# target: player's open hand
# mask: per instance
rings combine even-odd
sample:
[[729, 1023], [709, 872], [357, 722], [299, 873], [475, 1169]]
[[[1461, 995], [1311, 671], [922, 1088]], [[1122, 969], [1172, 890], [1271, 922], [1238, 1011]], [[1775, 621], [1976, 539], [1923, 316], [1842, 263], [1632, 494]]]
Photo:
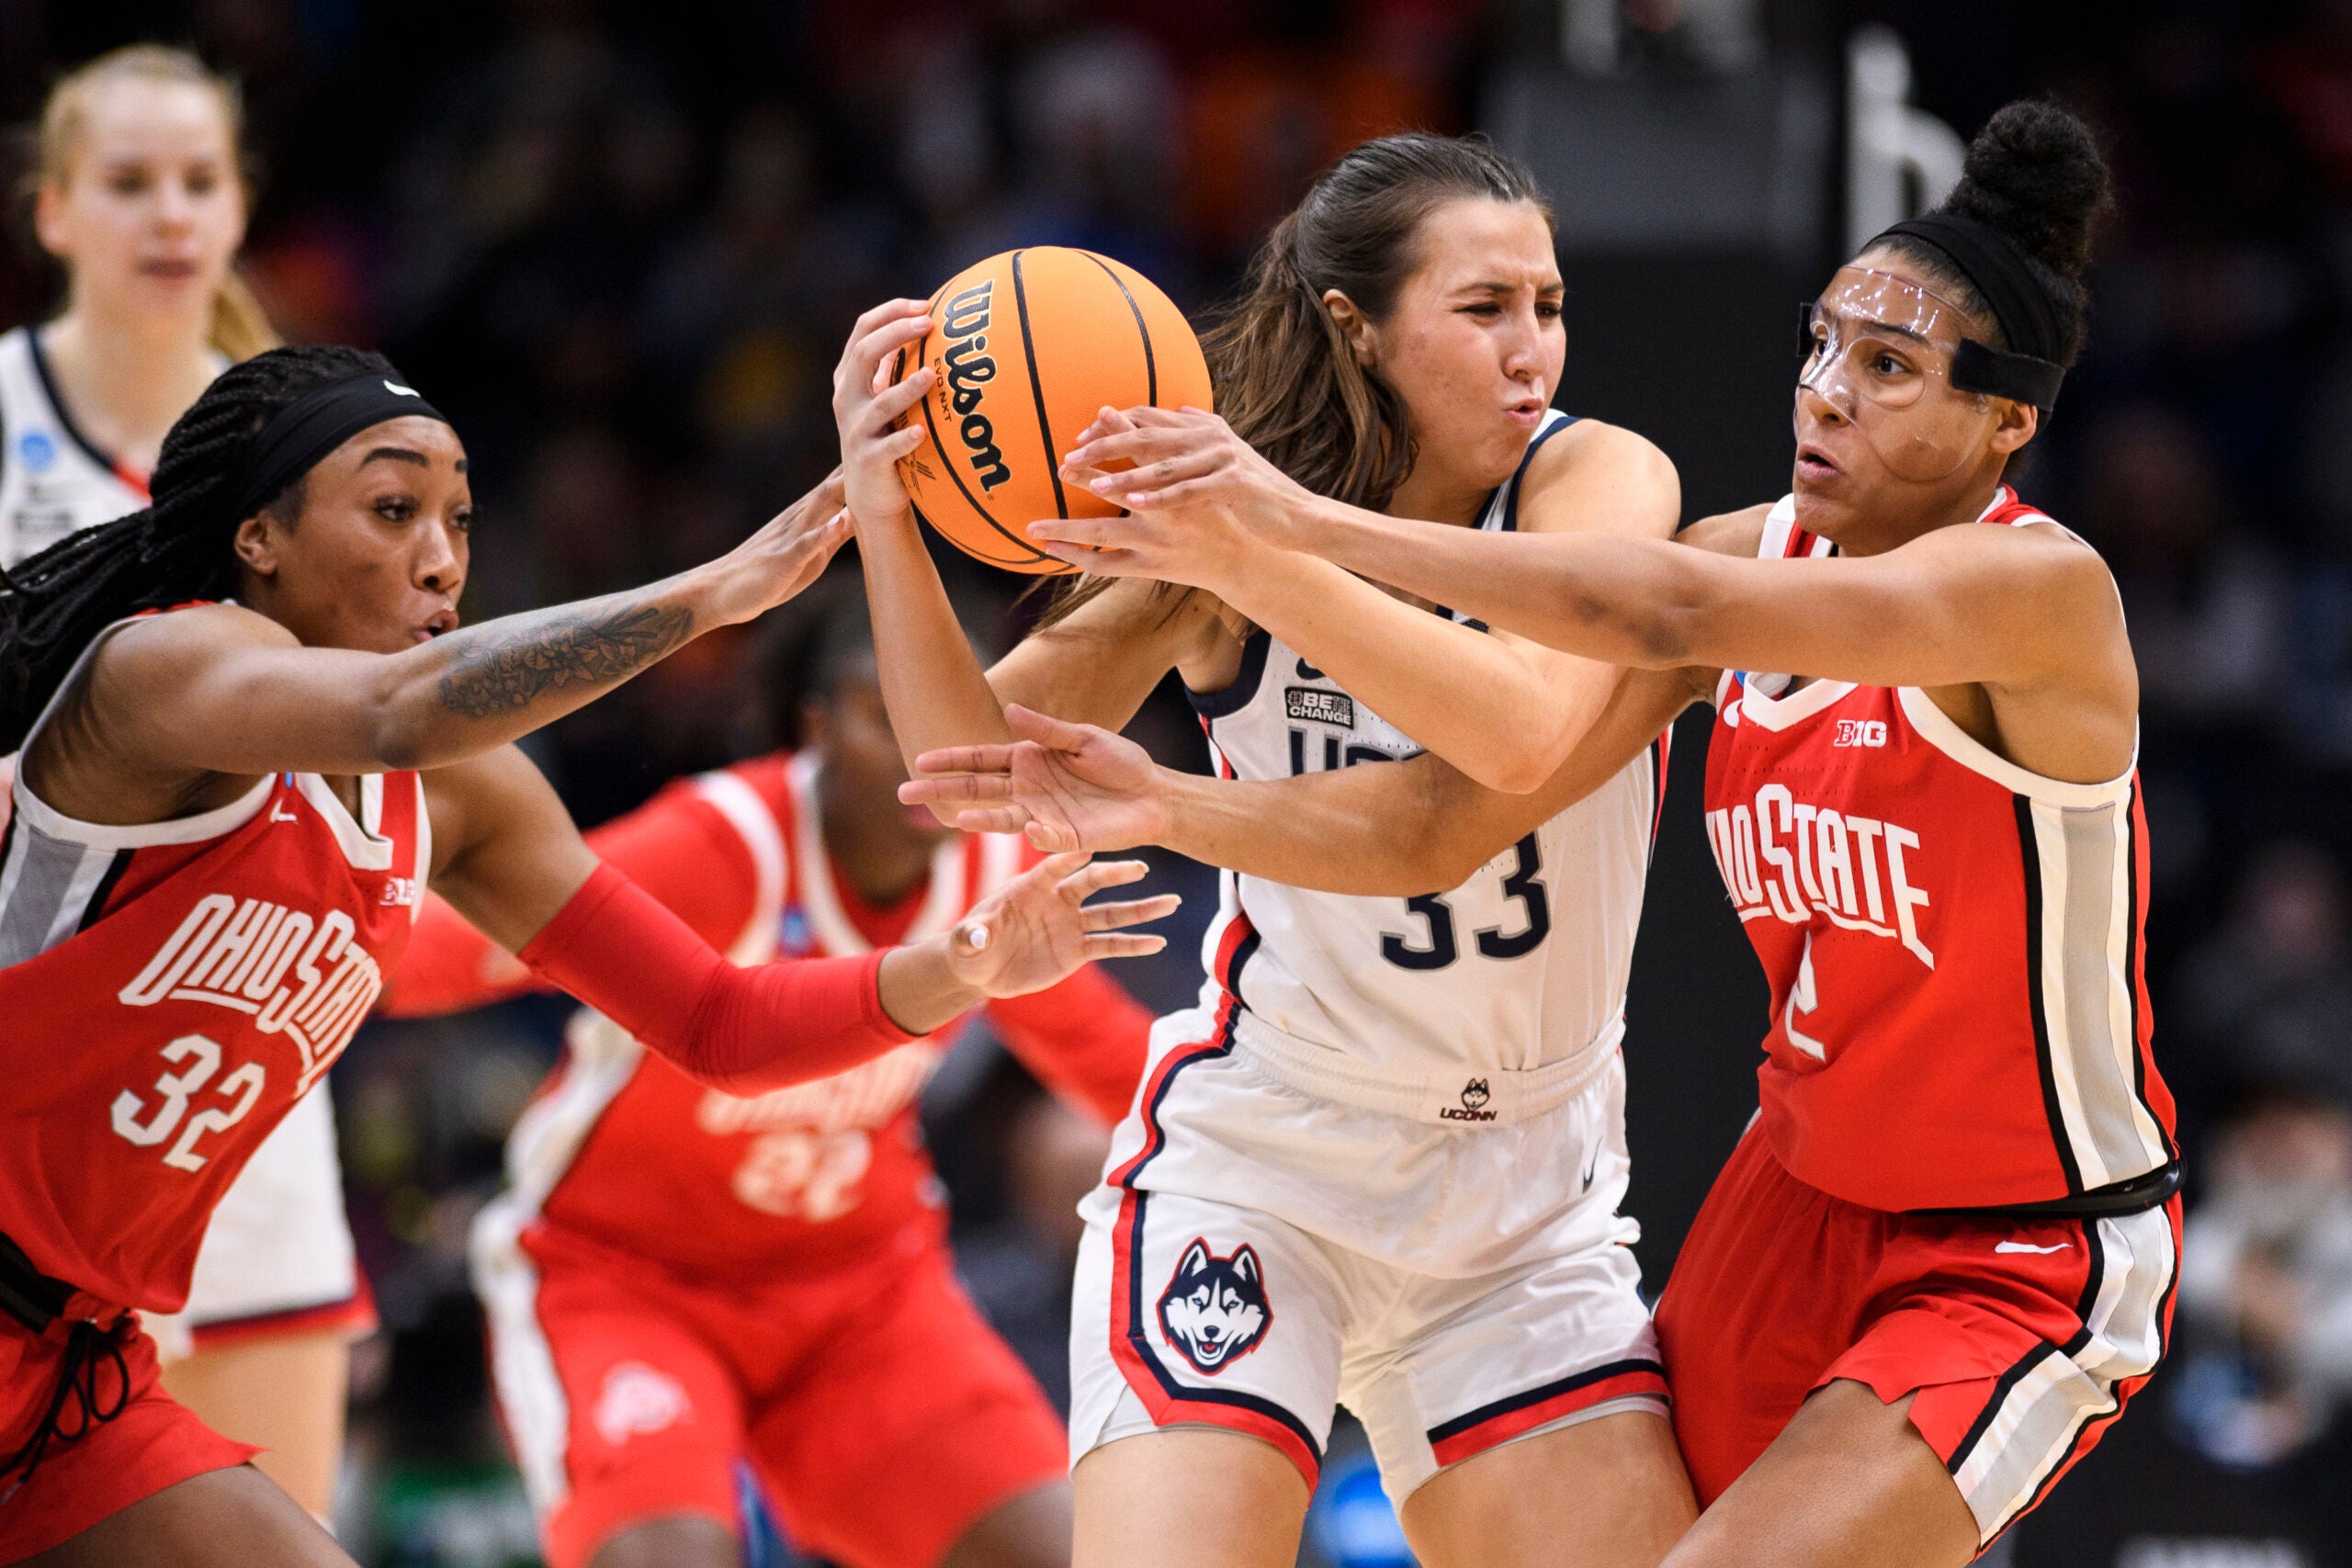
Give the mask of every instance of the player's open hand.
[[1220, 416], [1196, 409], [1167, 410], [1146, 406], [1124, 411], [1103, 409], [1063, 460], [1062, 478], [1129, 512], [1125, 517], [1041, 520], [1027, 530], [1039, 547], [1096, 574], [1148, 576], [1218, 592], [1245, 578], [1254, 550], [1302, 547], [1303, 520], [1317, 499], [1238, 437]]
[[1049, 857], [978, 904], [950, 932], [947, 964], [956, 980], [991, 997], [1013, 997], [1041, 990], [1062, 980], [1088, 961], [1149, 954], [1165, 947], [1165, 938], [1127, 929], [1167, 917], [1180, 906], [1175, 895], [1090, 906], [1084, 900], [1107, 888], [1133, 884], [1148, 874], [1148, 865], [1137, 861], [1091, 862], [1081, 852]]
[[866, 311], [855, 323], [832, 378], [832, 404], [840, 437], [848, 510], [862, 526], [911, 524], [912, 505], [897, 465], [922, 444], [925, 433], [920, 420], [900, 423], [932, 387], [937, 373], [932, 366], [918, 367], [894, 384], [890, 380], [899, 354], [922, 338], [931, 328], [929, 307], [922, 300], [896, 299]]
[[1164, 840], [1168, 823], [1163, 772], [1139, 745], [1092, 725], [1067, 723], [1009, 704], [1004, 718], [1020, 740], [1011, 743], [947, 748], [922, 753], [914, 761], [922, 776], [899, 786], [902, 802], [926, 805], [967, 832], [1022, 832], [1035, 849], [1050, 853], [1114, 851]]
[[737, 547], [710, 565], [711, 586], [705, 602], [708, 612], [719, 624], [740, 624], [793, 598], [821, 575], [836, 550], [853, 536], [849, 514], [844, 509], [843, 475], [838, 468]]

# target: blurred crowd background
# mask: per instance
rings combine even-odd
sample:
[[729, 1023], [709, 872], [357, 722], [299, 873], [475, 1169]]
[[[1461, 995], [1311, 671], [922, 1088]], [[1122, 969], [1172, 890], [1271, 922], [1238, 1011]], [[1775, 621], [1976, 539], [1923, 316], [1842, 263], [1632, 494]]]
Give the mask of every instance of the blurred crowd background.
[[[482, 507], [468, 611], [481, 616], [639, 582], [718, 553], [812, 482], [833, 461], [828, 374], [854, 315], [1012, 243], [1078, 243], [1132, 262], [1189, 308], [1211, 305], [1321, 163], [1360, 137], [1398, 128], [1486, 129], [1534, 161], [1560, 197], [1570, 323], [1568, 406], [1644, 429], [1680, 464], [1692, 513], [1778, 496], [1787, 474], [1787, 303], [1813, 292], [1845, 246], [1854, 39], [1883, 24], [1909, 54], [1911, 102], [1965, 134], [2008, 96], [2050, 90], [2091, 117], [2111, 145], [2120, 202], [2094, 284], [2094, 344], [2021, 487], [2100, 546], [2121, 582], [2143, 679], [2158, 1051], [2181, 1097], [2192, 1199], [2175, 1359], [2114, 1436], [2002, 1550], [2016, 1562], [2154, 1567], [2352, 1561], [2352, 0], [1842, 5], [1804, 0], [702, 0], [0, 1], [0, 119], [27, 120], [55, 70], [139, 37], [187, 42], [243, 78], [261, 186], [247, 272], [288, 337], [379, 346], [458, 423]], [[457, 1022], [373, 1026], [335, 1071], [354, 1219], [385, 1325], [362, 1354], [345, 1531], [365, 1561], [419, 1566], [532, 1562], [531, 1525], [489, 1412], [462, 1243], [514, 1115], [552, 1058], [562, 1006], [529, 1000]], [[1654, 1285], [1748, 1110], [1762, 991], [1702, 850], [1694, 796], [1704, 728], [1686, 720], [1637, 972], [1628, 1048], [1644, 1264]], [[926, 1103], [968, 1280], [995, 1320], [1058, 1392], [1077, 1197], [1102, 1146], [981, 1036], [959, 1048]], [[583, 825], [630, 808], [667, 779], [773, 745], [752, 634], [709, 637], [539, 739], [537, 753]], [[1343, 1442], [1310, 1533], [1310, 1555], [1331, 1564], [1403, 1561], [1393, 1522]], [[19, 243], [0, 262], [0, 326], [53, 309], [53, 280]], [[1198, 967], [1184, 942], [1124, 977], [1157, 1007], [1186, 999]], [[997, 637], [1019, 626], [1018, 582], [945, 562]], [[1137, 726], [1163, 760], [1199, 766], [1196, 732], [1167, 692]], [[1201, 869], [1162, 860], [1196, 930], [1212, 895]]]

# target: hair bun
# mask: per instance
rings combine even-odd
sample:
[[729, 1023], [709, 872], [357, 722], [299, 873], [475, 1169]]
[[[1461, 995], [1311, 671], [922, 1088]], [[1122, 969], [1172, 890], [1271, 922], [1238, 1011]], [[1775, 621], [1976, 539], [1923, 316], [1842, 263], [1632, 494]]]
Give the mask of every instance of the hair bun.
[[1980, 130], [1968, 149], [1962, 178], [1943, 207], [2007, 233], [2030, 255], [2069, 280], [2081, 277], [2089, 265], [2094, 227], [2110, 201], [2108, 164], [2089, 127], [2071, 111], [2046, 100], [2019, 100], [2005, 106]]

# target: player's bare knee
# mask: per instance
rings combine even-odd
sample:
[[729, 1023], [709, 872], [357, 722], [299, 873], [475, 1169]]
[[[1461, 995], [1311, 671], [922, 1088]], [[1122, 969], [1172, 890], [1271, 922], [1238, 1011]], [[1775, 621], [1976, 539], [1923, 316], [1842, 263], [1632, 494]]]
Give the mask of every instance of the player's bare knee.
[[1073, 1527], [1072, 1488], [1065, 1482], [1037, 1487], [1005, 1500], [973, 1523], [942, 1560], [941, 1568], [1069, 1568], [1071, 1559]]

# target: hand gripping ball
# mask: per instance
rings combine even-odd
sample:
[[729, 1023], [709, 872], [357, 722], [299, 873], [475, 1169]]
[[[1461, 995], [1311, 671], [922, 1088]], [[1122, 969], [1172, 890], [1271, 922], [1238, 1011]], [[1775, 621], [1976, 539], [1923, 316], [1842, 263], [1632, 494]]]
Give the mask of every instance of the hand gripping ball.
[[927, 439], [899, 464], [915, 509], [939, 534], [969, 555], [1011, 571], [1043, 575], [1071, 573], [1074, 568], [1032, 547], [1024, 526], [1040, 518], [1115, 515], [1119, 509], [1058, 479], [1059, 459], [1103, 406], [1211, 407], [1210, 378], [1197, 339], [1181, 311], [1149, 279], [1117, 261], [1079, 249], [1044, 245], [1003, 253], [964, 270], [932, 297], [932, 332], [897, 357], [892, 379], [935, 362], [941, 378], [909, 417], [922, 421]]

